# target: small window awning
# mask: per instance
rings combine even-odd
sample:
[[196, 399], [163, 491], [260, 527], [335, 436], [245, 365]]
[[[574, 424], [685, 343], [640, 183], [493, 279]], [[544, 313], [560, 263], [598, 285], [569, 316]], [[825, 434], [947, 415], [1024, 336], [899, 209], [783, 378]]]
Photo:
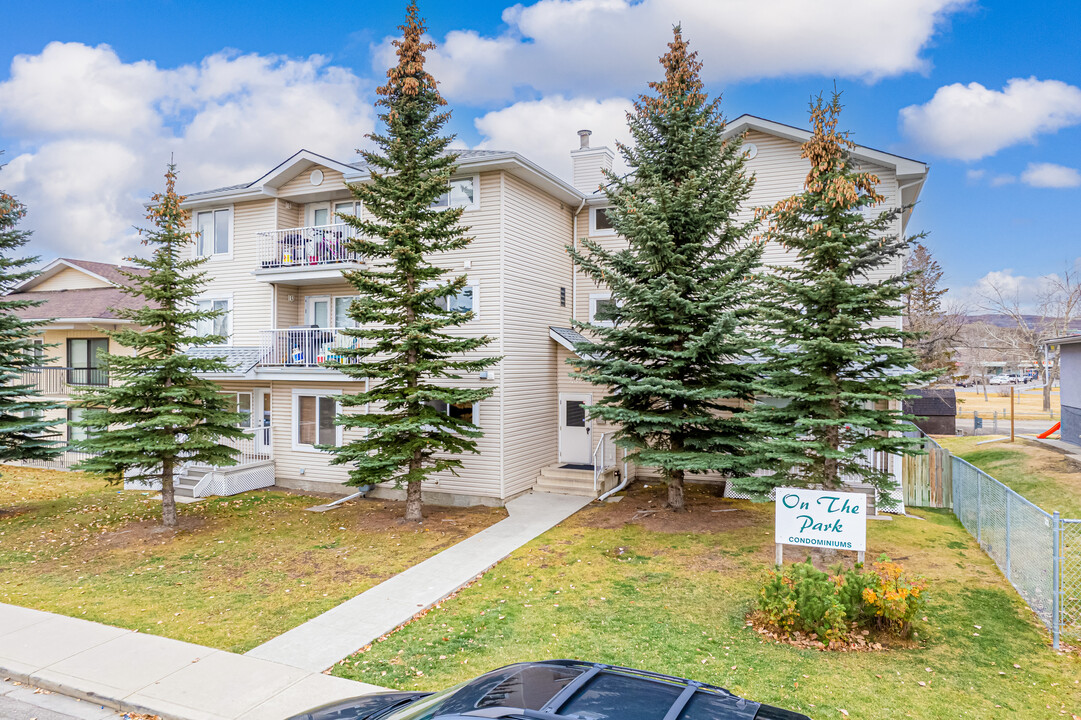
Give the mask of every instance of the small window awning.
[[549, 326], [550, 338], [580, 357], [587, 357], [579, 353], [575, 348], [576, 345], [582, 343], [589, 342], [589, 339], [573, 329]]
[[260, 347], [228, 346], [194, 346], [187, 349], [186, 354], [193, 357], [210, 358], [221, 358], [229, 369], [223, 373], [211, 373], [215, 375], [243, 376], [250, 372], [261, 359], [265, 351]]

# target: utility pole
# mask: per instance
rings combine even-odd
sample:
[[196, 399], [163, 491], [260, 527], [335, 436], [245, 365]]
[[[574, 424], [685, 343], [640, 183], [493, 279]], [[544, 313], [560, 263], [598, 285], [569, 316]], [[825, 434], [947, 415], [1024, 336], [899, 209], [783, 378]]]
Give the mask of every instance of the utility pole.
[[1010, 440], [1011, 443], [1015, 441], [1015, 386], [1011, 385], [1010, 392], [1010, 429], [1011, 427]]

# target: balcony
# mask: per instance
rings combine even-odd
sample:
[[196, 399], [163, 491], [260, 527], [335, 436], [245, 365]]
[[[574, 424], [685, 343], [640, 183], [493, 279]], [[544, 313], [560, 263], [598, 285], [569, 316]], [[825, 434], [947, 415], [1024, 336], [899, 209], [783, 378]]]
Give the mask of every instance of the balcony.
[[39, 367], [23, 370], [12, 384], [25, 385], [30, 385], [38, 396], [65, 396], [71, 394], [73, 388], [92, 386], [107, 386], [109, 382], [108, 372], [98, 368]]
[[345, 357], [337, 353], [338, 349], [359, 347], [360, 339], [345, 335], [340, 328], [294, 327], [286, 329], [265, 330], [261, 332], [262, 359], [258, 363], [259, 367], [292, 368], [317, 368], [326, 363], [359, 364], [359, 359], [352, 357]]
[[323, 226], [294, 228], [261, 232], [257, 234], [257, 253], [258, 265], [253, 274], [262, 281], [287, 283], [296, 285], [311, 284], [324, 284], [341, 280], [341, 271], [358, 267], [364, 261], [360, 255], [347, 249], [346, 244], [356, 231], [345, 223]]

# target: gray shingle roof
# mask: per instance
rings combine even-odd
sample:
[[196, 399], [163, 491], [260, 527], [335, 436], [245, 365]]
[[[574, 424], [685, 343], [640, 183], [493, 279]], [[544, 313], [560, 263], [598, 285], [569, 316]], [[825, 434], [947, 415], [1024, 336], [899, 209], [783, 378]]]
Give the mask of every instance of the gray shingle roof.
[[263, 349], [259, 347], [231, 346], [196, 346], [188, 349], [187, 354], [192, 357], [209, 358], [223, 358], [225, 362], [231, 369], [231, 373], [242, 374], [247, 373], [262, 359]]

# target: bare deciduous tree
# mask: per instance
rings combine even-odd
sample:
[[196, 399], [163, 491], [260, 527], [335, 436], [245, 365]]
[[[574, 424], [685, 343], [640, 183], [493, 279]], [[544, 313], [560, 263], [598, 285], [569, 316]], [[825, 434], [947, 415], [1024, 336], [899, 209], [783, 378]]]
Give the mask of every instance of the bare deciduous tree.
[[1034, 302], [1026, 305], [1022, 300], [1018, 286], [999, 282], [987, 282], [983, 292], [983, 308], [1008, 317], [1014, 322], [1010, 327], [990, 329], [996, 344], [1015, 350], [1038, 368], [1043, 386], [1043, 409], [1050, 412], [1052, 387], [1059, 377], [1059, 348], [1049, 349], [1042, 343], [1046, 339], [1066, 335], [1073, 328], [1081, 313], [1081, 274], [1076, 266], [1067, 266], [1062, 274], [1053, 274], [1041, 277]]

